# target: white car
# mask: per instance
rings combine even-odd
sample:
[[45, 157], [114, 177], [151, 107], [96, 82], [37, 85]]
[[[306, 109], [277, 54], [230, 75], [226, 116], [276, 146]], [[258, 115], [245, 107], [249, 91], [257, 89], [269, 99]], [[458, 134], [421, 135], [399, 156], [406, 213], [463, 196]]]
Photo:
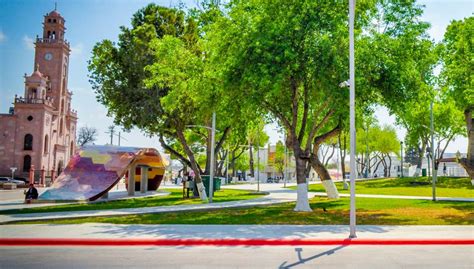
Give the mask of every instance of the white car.
[[24, 181], [13, 179], [6, 177], [0, 177], [0, 183], [15, 183], [17, 185], [24, 185], [25, 183]]

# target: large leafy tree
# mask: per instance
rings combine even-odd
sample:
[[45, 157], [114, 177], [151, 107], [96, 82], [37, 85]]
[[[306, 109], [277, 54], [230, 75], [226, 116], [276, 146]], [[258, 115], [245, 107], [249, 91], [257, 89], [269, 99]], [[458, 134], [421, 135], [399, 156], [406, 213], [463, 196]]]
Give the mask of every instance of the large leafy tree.
[[[158, 135], [162, 146], [180, 159], [194, 170], [202, 199], [207, 201], [207, 197], [201, 182], [199, 170], [194, 154], [186, 140], [185, 133], [187, 125], [202, 123], [204, 117], [210, 113], [198, 109], [202, 101], [197, 90], [207, 79], [201, 79], [206, 75], [200, 47], [198, 43], [199, 37], [198, 26], [195, 20], [179, 10], [161, 7], [154, 4], [150, 4], [134, 14], [132, 19], [131, 28], [122, 27], [117, 45], [108, 39], [97, 43], [93, 50], [92, 58], [89, 63], [90, 81], [97, 95], [97, 99], [108, 108], [109, 115], [113, 116], [115, 123], [128, 128], [137, 127], [150, 135]], [[175, 139], [186, 154], [187, 158], [169, 144]]]
[[[306, 189], [306, 172], [309, 165], [313, 166], [323, 180], [330, 180], [326, 169], [317, 156], [318, 146], [339, 133], [348, 115], [348, 91], [337, 86], [348, 78], [348, 52], [347, 3], [339, 1], [334, 2], [320, 1], [300, 1], [296, 2], [279, 0], [273, 1], [256, 0], [244, 1], [235, 0], [229, 4], [226, 16], [213, 25], [213, 29], [207, 37], [213, 47], [211, 59], [219, 64], [226, 84], [227, 94], [244, 103], [250, 103], [263, 114], [270, 114], [286, 131], [285, 144], [294, 151], [298, 188], [298, 199], [295, 211], [310, 211]], [[358, 67], [357, 79], [358, 91], [358, 106], [365, 106], [377, 101], [385, 101], [389, 108], [396, 108], [396, 103], [412, 96], [406, 84], [411, 83], [412, 74], [405, 71], [414, 69], [415, 58], [423, 48], [411, 45], [423, 37], [425, 26], [416, 20], [422, 10], [411, 1], [358, 1], [356, 30], [358, 37], [356, 54]], [[379, 21], [383, 31], [371, 24], [375, 19]], [[386, 101], [386, 97], [398, 101]]]
[[471, 16], [462, 20], [452, 22], [448, 27], [443, 40], [443, 49], [442, 54], [443, 66], [441, 74], [443, 81], [444, 90], [453, 97], [457, 107], [464, 112], [465, 123], [468, 139], [468, 150], [466, 159], [460, 161], [472, 179], [474, 179], [474, 119], [473, 115], [474, 107], [474, 76], [473, 72], [474, 68], [474, 17]]

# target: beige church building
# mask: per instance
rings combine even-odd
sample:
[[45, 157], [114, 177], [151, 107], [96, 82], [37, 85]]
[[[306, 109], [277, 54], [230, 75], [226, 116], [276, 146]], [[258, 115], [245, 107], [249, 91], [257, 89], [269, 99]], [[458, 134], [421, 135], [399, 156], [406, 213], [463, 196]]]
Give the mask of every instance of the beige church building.
[[7, 114], [0, 114], [0, 175], [6, 176], [11, 175], [11, 167], [17, 168], [15, 176], [28, 178], [32, 170], [38, 182], [42, 170], [48, 175], [57, 175], [64, 169], [75, 150], [76, 138], [77, 112], [71, 109], [71, 100], [72, 94], [68, 87], [68, 75], [70, 46], [65, 37], [65, 19], [55, 10], [44, 16], [42, 37], [37, 37], [35, 44], [35, 54], [33, 72], [29, 75], [25, 74], [24, 79], [25, 86], [23, 96], [14, 96], [13, 105]]

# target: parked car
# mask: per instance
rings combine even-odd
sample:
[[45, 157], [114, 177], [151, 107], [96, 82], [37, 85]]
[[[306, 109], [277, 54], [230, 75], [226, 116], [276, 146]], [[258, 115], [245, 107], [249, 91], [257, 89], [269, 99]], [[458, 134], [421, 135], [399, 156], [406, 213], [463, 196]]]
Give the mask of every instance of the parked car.
[[24, 181], [15, 179], [12, 179], [8, 177], [0, 177], [0, 183], [14, 183], [18, 185], [25, 185], [26, 183]]
[[15, 180], [23, 181], [25, 184], [29, 183], [29, 180], [25, 178], [21, 177], [14, 177]]

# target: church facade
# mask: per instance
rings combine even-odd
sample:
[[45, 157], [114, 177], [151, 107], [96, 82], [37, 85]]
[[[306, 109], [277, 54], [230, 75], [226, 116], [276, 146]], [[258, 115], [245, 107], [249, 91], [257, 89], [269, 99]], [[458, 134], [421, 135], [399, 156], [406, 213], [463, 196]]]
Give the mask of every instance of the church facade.
[[37, 171], [34, 177], [38, 179], [41, 170], [58, 175], [64, 168], [75, 151], [76, 139], [77, 112], [71, 108], [72, 93], [68, 88], [68, 77], [70, 46], [65, 37], [65, 19], [55, 10], [54, 10], [44, 16], [42, 37], [37, 36], [35, 44], [34, 70], [32, 74], [24, 76], [25, 84], [23, 96], [15, 95], [13, 106], [6, 114], [0, 114], [0, 175], [11, 175], [11, 167], [16, 168], [15, 176], [28, 177], [31, 171]]

